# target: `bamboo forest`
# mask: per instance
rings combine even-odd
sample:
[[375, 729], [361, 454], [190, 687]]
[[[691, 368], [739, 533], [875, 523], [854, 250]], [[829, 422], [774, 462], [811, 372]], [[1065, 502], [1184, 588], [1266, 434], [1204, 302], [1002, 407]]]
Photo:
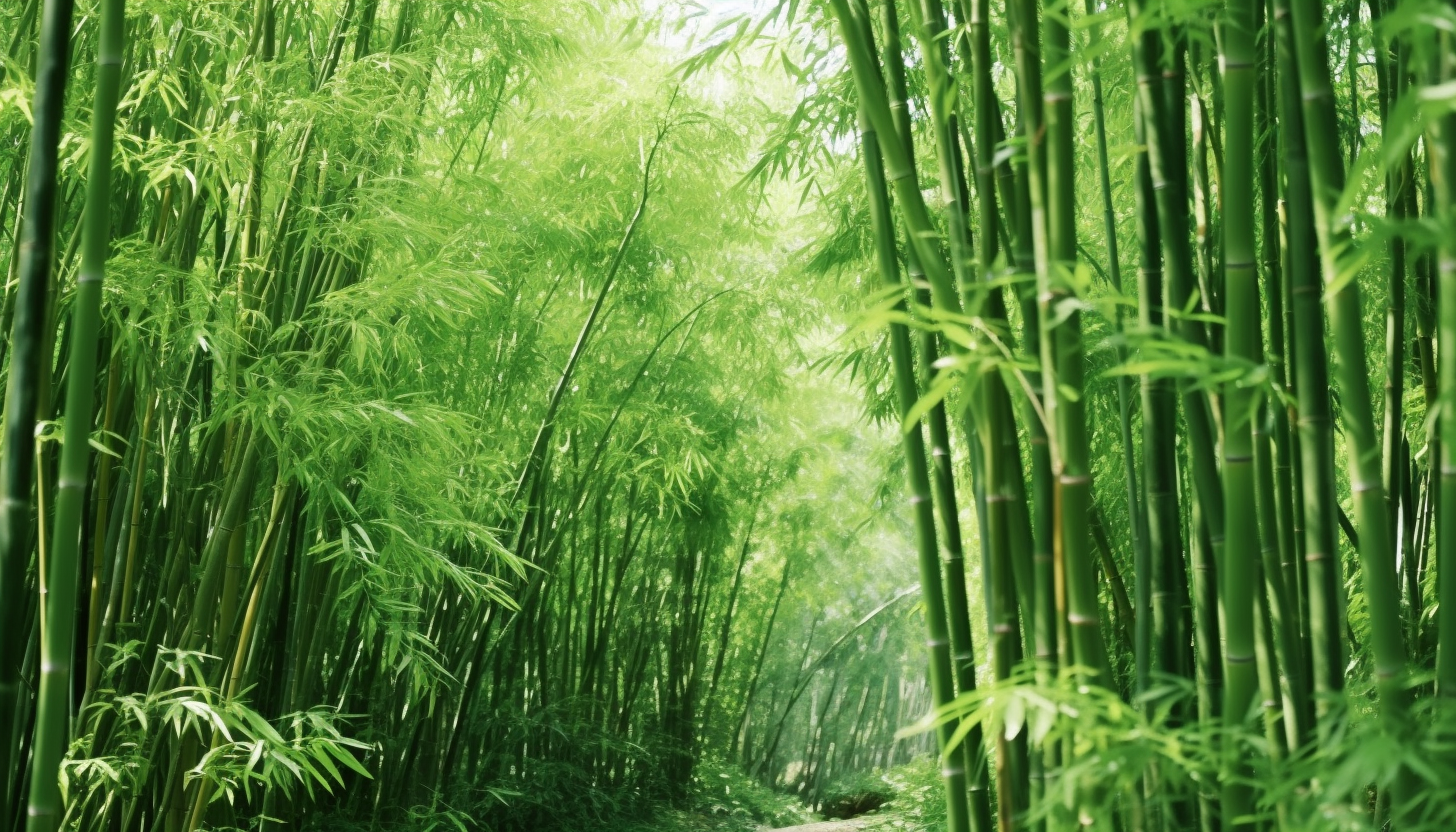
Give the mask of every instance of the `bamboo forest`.
[[0, 832], [1451, 832], [1456, 829], [1456, 3], [1451, 0], [0, 0]]

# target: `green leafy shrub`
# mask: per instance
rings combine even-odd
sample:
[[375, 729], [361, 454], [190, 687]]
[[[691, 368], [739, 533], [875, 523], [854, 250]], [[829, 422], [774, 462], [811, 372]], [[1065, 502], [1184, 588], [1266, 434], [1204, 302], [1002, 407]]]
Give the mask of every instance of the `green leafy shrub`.
[[567, 699], [531, 715], [493, 715], [475, 729], [498, 739], [500, 749], [534, 748], [531, 759], [523, 760], [513, 753], [488, 752], [480, 770], [496, 772], [484, 783], [458, 782], [449, 790], [452, 804], [470, 806], [480, 828], [496, 832], [534, 832], [596, 829], [647, 818], [669, 801], [669, 786], [662, 761], [671, 757], [669, 740], [654, 732], [628, 739], [604, 728], [591, 718], [592, 703]]
[[889, 792], [890, 798], [877, 812], [885, 817], [884, 828], [898, 830], [922, 830], [936, 832], [943, 829], [945, 821], [944, 788], [941, 778], [939, 760], [934, 757], [922, 757], [911, 762], [876, 774], [877, 779]]
[[776, 828], [813, 822], [816, 818], [797, 798], [774, 790], [751, 778], [739, 768], [716, 758], [707, 758], [696, 765], [690, 808], [699, 814], [749, 822], [747, 828], [753, 828], [754, 823]]

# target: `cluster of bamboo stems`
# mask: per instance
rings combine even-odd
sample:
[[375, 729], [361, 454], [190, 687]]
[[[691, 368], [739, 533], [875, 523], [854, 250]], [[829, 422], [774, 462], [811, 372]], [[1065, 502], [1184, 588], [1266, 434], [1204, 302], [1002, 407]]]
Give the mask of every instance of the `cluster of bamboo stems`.
[[[623, 146], [622, 215], [603, 210], [591, 235], [551, 228], [517, 208], [470, 219], [450, 209], [477, 173], [498, 198], [487, 160], [505, 110], [555, 53], [556, 41], [500, 4], [369, 0], [259, 0], [244, 4], [139, 4], [23, 0], [3, 4], [10, 72], [34, 65], [33, 125], [7, 120], [0, 197], [13, 287], [4, 294], [6, 388], [0, 522], [0, 829], [193, 829], [318, 811], [305, 797], [326, 789], [342, 814], [383, 823], [458, 795], [490, 805], [530, 787], [549, 795], [610, 787], [650, 799], [686, 791], [705, 724], [729, 724], [732, 748], [771, 760], [805, 686], [773, 682], [768, 717], [749, 715], [791, 572], [776, 571], [777, 596], [748, 598], [744, 583], [758, 501], [772, 483], [703, 457], [733, 448], [751, 423], [736, 387], [778, 367], [750, 368], [732, 345], [733, 382], [706, 378], [699, 336], [732, 293], [684, 304], [680, 284], [662, 288], [639, 313], [613, 287], [630, 273], [638, 291], [677, 254], [671, 240], [641, 240], [681, 104], [668, 105], [655, 134]], [[866, 747], [890, 743], [907, 693], [889, 688], [873, 702], [828, 694], [843, 709], [857, 705]], [[93, 122], [83, 176], [63, 136], [78, 112]], [[584, 318], [562, 365], [551, 315]], [[752, 673], [724, 665], [741, 641], [756, 648]], [[819, 760], [872, 758], [841, 746], [832, 759], [821, 730]], [[497, 240], [461, 242], [459, 227], [500, 231]], [[612, 404], [604, 414], [572, 402], [593, 397]]]
[[[1456, 540], [1438, 520], [1452, 517], [1456, 387], [1452, 117], [1436, 101], [1452, 79], [1452, 43], [1408, 23], [1421, 13], [1449, 22], [1450, 5], [1373, 1], [1343, 9], [1350, 120], [1340, 119], [1323, 3], [1318, 0], [1227, 0], [1209, 11], [1127, 0], [1125, 39], [1102, 34], [1115, 9], [1020, 0], [993, 9], [988, 0], [827, 0], [856, 90], [877, 268], [899, 303], [889, 333], [922, 581], [950, 829], [983, 832], [1057, 823], [1029, 808], [1062, 797], [1051, 783], [1078, 752], [1068, 743], [1029, 744], [1027, 732], [981, 737], [981, 720], [961, 706], [976, 690], [953, 459], [966, 460], [987, 588], [988, 665], [995, 681], [1011, 680], [1024, 661], [1044, 684], [1067, 668], [1148, 708], [1166, 679], [1188, 679], [1197, 701], [1174, 709], [1174, 721], [1226, 726], [1218, 782], [1185, 794], [1163, 788], [1154, 771], [1111, 818], [1072, 814], [1064, 822], [1148, 829], [1263, 827], [1286, 822], [1251, 783], [1259, 758], [1297, 758], [1325, 745], [1349, 675], [1374, 684], [1374, 700], [1392, 737], [1413, 739], [1412, 698], [1456, 692], [1456, 605]], [[1132, 187], [1112, 188], [1101, 76], [1114, 61], [1130, 61], [1133, 134], [1112, 139], [1135, 148]], [[1409, 770], [1376, 797], [1377, 820], [1399, 830], [1430, 814]], [[1137, 235], [1136, 319], [1124, 320], [1117, 238], [1120, 212], [1132, 214]], [[1109, 342], [1116, 387], [1091, 384], [1089, 347]], [[1347, 637], [1346, 571], [1357, 573], [1362, 645]], [[1115, 395], [1116, 430], [1088, 425], [1089, 398]], [[1367, 199], [1386, 213], [1386, 234], [1359, 234], [1356, 206]], [[1083, 252], [1084, 214], [1102, 228], [1104, 263]], [[1358, 110], [1372, 53], [1378, 122]], [[1127, 500], [1126, 529], [1107, 529], [1100, 507]], [[954, 411], [928, 373], [960, 378]], [[1265, 746], [1237, 738], [1259, 713], [1267, 723]], [[1388, 301], [1382, 322], [1368, 316], [1362, 293]], [[1085, 98], [1095, 128], [1083, 139], [1076, 105]], [[924, 77], [913, 106], [907, 102], [907, 70]], [[1373, 126], [1383, 137], [1378, 152], [1359, 150]], [[1116, 312], [1097, 320], [1093, 300], [1110, 297]], [[1086, 45], [1073, 50], [1073, 15]], [[1342, 559], [1340, 532], [1357, 560]], [[1108, 278], [1094, 288], [1089, 266]]]

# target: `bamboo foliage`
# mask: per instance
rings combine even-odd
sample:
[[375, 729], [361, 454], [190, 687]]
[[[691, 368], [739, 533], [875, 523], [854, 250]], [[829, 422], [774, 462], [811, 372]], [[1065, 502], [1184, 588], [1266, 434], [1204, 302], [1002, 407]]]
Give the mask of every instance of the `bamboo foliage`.
[[[966, 3], [961, 27], [922, 26], [923, 107], [906, 106], [924, 125], [882, 150], [892, 185], [907, 171], [937, 169], [945, 204], [927, 227], [916, 193], [894, 189], [914, 258], [943, 233], [952, 264], [974, 230], [982, 274], [1020, 266], [1002, 244], [1030, 244], [1038, 303], [998, 329], [994, 309], [940, 305], [916, 324], [960, 346], [905, 420], [952, 400], [981, 426], [1009, 416], [1022, 439], [1010, 456], [994, 456], [972, 441], [961, 448], [973, 484], [982, 470], [1013, 472], [1017, 487], [991, 484], [987, 494], [1024, 493], [1053, 518], [1049, 528], [1033, 524], [1018, 558], [1049, 544], [1055, 558], [1052, 616], [1063, 667], [1077, 665], [1172, 732], [1219, 730], [1217, 763], [1190, 780], [1188, 760], [1144, 761], [1125, 777], [1133, 792], [1117, 798], [1092, 773], [1108, 756], [1073, 738], [1102, 730], [1091, 716], [1076, 721], [1064, 746], [1033, 732], [1047, 776], [1071, 764], [1083, 779], [1044, 795], [994, 767], [999, 801], [1039, 807], [1040, 817], [1110, 828], [1296, 828], [1290, 793], [1260, 773], [1299, 770], [1303, 801], [1342, 800], [1319, 779], [1319, 755], [1346, 754], [1344, 726], [1373, 685], [1383, 720], [1379, 729], [1422, 767], [1440, 754], [1416, 738], [1444, 732], [1445, 717], [1424, 706], [1419, 674], [1435, 672], [1440, 691], [1450, 652], [1439, 647], [1449, 616], [1423, 612], [1451, 583], [1441, 577], [1440, 499], [1446, 420], [1437, 386], [1439, 318], [1441, 259], [1449, 207], [1444, 204], [1447, 42], [1411, 23], [1424, 13], [1448, 19], [1446, 7], [1375, 3], [1340, 20], [1338, 41], [1326, 35], [1330, 9], [1302, 2], [1223, 3], [1209, 13], [1159, 2], [1125, 4], [1127, 28], [1108, 9]], [[966, 741], [994, 751], [1021, 732], [1027, 701], [1016, 699], [1030, 678], [1007, 669], [994, 690], [968, 691], [940, 714]], [[1369, 822], [1401, 829], [1437, 828], [1428, 779], [1397, 763], [1369, 779], [1380, 806]], [[873, 123], [880, 104], [865, 33], [843, 24], [869, 14], [854, 3], [831, 3], [862, 112]], [[1028, 570], [1006, 569], [1014, 584], [988, 612], [987, 626], [1040, 632], [1039, 587]], [[997, 164], [1026, 175], [1029, 242], [998, 201]], [[1121, 297], [1119, 238], [1129, 217], [1137, 227], [1138, 298]], [[1050, 429], [1055, 492], [1043, 495], [1027, 483], [1041, 427]], [[1094, 506], [1126, 505], [1103, 557], [1094, 556]], [[1102, 90], [1109, 71], [1134, 82], [1119, 120], [1109, 120]], [[985, 503], [981, 546], [995, 552], [1000, 507]], [[1017, 406], [1001, 407], [985, 396], [991, 378], [1006, 380]], [[1137, 152], [1113, 163], [1104, 136], [1118, 130]], [[959, 119], [976, 124], [973, 149], [945, 141]], [[1095, 217], [1083, 204], [1103, 204], [1101, 247], [1081, 243]], [[1123, 614], [1137, 621], [1124, 658], [1112, 646]], [[1121, 432], [1085, 421], [1089, 412], [1124, 413]], [[976, 200], [955, 200], [958, 175], [969, 164]], [[1122, 380], [1141, 376], [1143, 396], [1132, 408]], [[1385, 309], [1377, 337], [1368, 312], [1370, 295]], [[1253, 716], [1263, 710], [1266, 743], [1252, 742]], [[1033, 362], [1016, 357], [1017, 342], [1038, 345]], [[1122, 496], [1094, 475], [1106, 472], [1128, 487]], [[1137, 603], [1119, 600], [1128, 568]], [[933, 22], [932, 4], [899, 4]], [[1179, 677], [1191, 683], [1191, 710], [1177, 694]], [[1119, 190], [1108, 170], [1117, 164], [1130, 176]], [[1087, 281], [1088, 272], [1111, 273], [1107, 289]], [[1136, 304], [1138, 325], [1122, 324], [1123, 307]], [[1019, 816], [1002, 808], [1000, 827], [1017, 828]], [[1124, 334], [1102, 343], [1087, 329]], [[1080, 132], [1083, 111], [1097, 129]]]
[[[695, 787], [695, 762], [710, 752], [761, 765], [763, 779], [823, 792], [834, 776], [913, 756], [922, 744], [893, 736], [925, 691], [912, 680], [851, 701], [840, 683], [872, 676], [858, 655], [876, 645], [892, 664], [909, 649], [898, 618], [864, 613], [904, 594], [898, 578], [829, 598], [800, 585], [811, 570], [864, 561], [867, 543], [822, 532], [793, 550], [777, 541], [814, 518], [790, 506], [816, 445], [778, 435], [803, 353], [784, 345], [820, 301], [758, 278], [782, 264], [764, 235], [781, 217], [734, 184], [760, 127], [700, 90], [659, 81], [672, 67], [654, 34], [621, 35], [627, 12], [584, 13], [585, 29], [568, 35], [555, 28], [556, 4], [422, 3], [406, 0], [259, 0], [245, 4], [81, 4], [0, 2], [7, 51], [0, 120], [0, 254], [20, 278], [6, 294], [6, 520], [0, 523], [0, 828], [155, 830], [278, 825], [324, 814], [341, 823], [404, 825], [476, 814], [493, 828], [577, 827], [609, 805], [628, 815]], [[893, 539], [899, 530], [863, 507], [842, 524]], [[868, 448], [877, 430], [846, 427], [830, 413], [825, 426]], [[803, 649], [819, 657], [790, 684], [786, 656]], [[802, 614], [808, 597], [828, 613], [819, 631]], [[828, 724], [855, 733], [858, 748], [834, 743]], [[865, 474], [874, 455], [845, 450]]]

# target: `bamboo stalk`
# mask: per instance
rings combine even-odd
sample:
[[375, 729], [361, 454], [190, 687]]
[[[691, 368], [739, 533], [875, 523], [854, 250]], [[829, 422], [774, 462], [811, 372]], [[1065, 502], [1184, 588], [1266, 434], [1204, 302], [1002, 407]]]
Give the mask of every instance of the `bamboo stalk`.
[[1065, 573], [1066, 615], [1076, 663], [1093, 671], [1100, 683], [1111, 686], [1102, 636], [1089, 522], [1092, 509], [1092, 473], [1083, 394], [1085, 368], [1079, 310], [1064, 312], [1059, 305], [1076, 302], [1072, 284], [1076, 258], [1074, 130], [1069, 28], [1064, 13], [1044, 16], [1045, 63], [1051, 67], [1043, 93], [1047, 143], [1046, 191], [1047, 242], [1046, 259], [1037, 271], [1043, 333], [1043, 399], [1057, 431], [1052, 460], [1057, 482], [1058, 531], [1057, 540]]
[[1369, 374], [1361, 322], [1362, 301], [1358, 281], [1352, 279], [1353, 258], [1351, 227], [1336, 212], [1336, 201], [1344, 186], [1345, 172], [1338, 147], [1329, 139], [1337, 134], [1330, 77], [1318, 5], [1304, 0], [1292, 0], [1291, 7], [1311, 183], [1328, 318], [1334, 338], [1337, 361], [1336, 383], [1341, 395], [1342, 423], [1349, 451], [1348, 464], [1360, 542], [1361, 577], [1371, 620], [1371, 644], [1383, 712], [1398, 722], [1406, 712], [1406, 649], [1401, 625], [1388, 513], [1385, 506], [1379, 434], [1375, 430], [1368, 384]]
[[[70, 31], [73, 3], [68, 0], [46, 0], [41, 10], [28, 166], [18, 256], [18, 285], [14, 293], [11, 334], [8, 342], [9, 364], [4, 415], [4, 453], [0, 468], [0, 611], [0, 631], [11, 634], [26, 631], [25, 574], [31, 560], [34, 529], [32, 493], [35, 476], [34, 434], [41, 379], [47, 359], [41, 350], [45, 339], [58, 191], [57, 160], [70, 52]], [[15, 714], [20, 708], [24, 642], [12, 637], [0, 639], [0, 713]], [[8, 783], [23, 760], [11, 757], [20, 742], [9, 724], [0, 726], [0, 774]], [[54, 747], [65, 744], [64, 724], [47, 724], [47, 744], [36, 770], [49, 771]], [[8, 790], [0, 789], [0, 818], [13, 817]]]
[[[930, 678], [936, 706], [948, 704], [954, 697], [954, 681], [944, 596], [942, 592], [938, 546], [936, 542], [930, 478], [925, 461], [924, 437], [918, 424], [910, 424], [903, 435], [918, 553], [929, 648], [931, 657]], [[880, 152], [881, 140], [866, 114], [861, 116], [861, 150], [865, 163], [876, 244], [876, 257], [882, 280], [897, 284], [899, 271]], [[956, 728], [953, 721], [941, 726], [937, 735], [942, 755], [949, 829], [953, 832], [967, 832], [971, 827], [962, 754], [949, 754], [949, 742]], [[896, 395], [903, 420], [919, 398], [913, 370], [913, 356], [908, 330], [904, 325], [892, 325], [891, 344], [894, 356]], [[845, 0], [836, 0], [835, 9], [846, 41], [857, 41], [862, 30], [855, 22]], [[864, 87], [869, 79], [857, 79]], [[869, 109], [862, 99], [862, 112]], [[865, 60], [862, 70], [871, 65]], [[866, 26], [869, 19], [859, 18]]]
[[[37, 723], [29, 804], [28, 832], [52, 832], [59, 828], [64, 810], [59, 779], [59, 764], [70, 739], [69, 712], [80, 546], [89, 463], [102, 289], [110, 237], [111, 172], [115, 114], [119, 92], [125, 21], [124, 0], [109, 0], [102, 6], [83, 240], [83, 258], [77, 282], [65, 408], [65, 429], [56, 500], [55, 529], [47, 578], [43, 647], [44, 657], [37, 700]], [[58, 73], [52, 106], [61, 107], [67, 63], [64, 54], [56, 59]], [[47, 25], [68, 29], [71, 8], [53, 11], [47, 3]], [[61, 31], [47, 46], [68, 51], [67, 32]], [[42, 266], [42, 277], [49, 265], [47, 257]]]
[[[1227, 151], [1222, 187], [1224, 261], [1223, 288], [1226, 305], [1225, 355], [1232, 361], [1254, 366], [1262, 361], [1260, 305], [1256, 267], [1253, 184], [1255, 176], [1254, 123], [1254, 94], [1257, 81], [1254, 0], [1233, 0], [1225, 5], [1221, 36]], [[1223, 478], [1225, 514], [1225, 545], [1220, 570], [1224, 633], [1224, 721], [1231, 729], [1245, 723], [1257, 689], [1254, 594], [1248, 591], [1259, 571], [1260, 531], [1256, 509], [1254, 444], [1255, 418], [1261, 407], [1258, 393], [1241, 380], [1229, 385], [1222, 397], [1224, 408]], [[1221, 806], [1223, 828], [1233, 829], [1252, 825], [1253, 795], [1243, 776], [1249, 766], [1247, 746], [1229, 739], [1224, 750], [1224, 779]]]
[[[1456, 238], [1451, 232], [1456, 226], [1456, 116], [1444, 115], [1436, 121], [1427, 147], [1430, 179], [1435, 197], [1435, 217], [1443, 231], [1443, 245], [1437, 255], [1437, 340], [1439, 351], [1437, 366], [1440, 413], [1438, 426], [1440, 451], [1438, 500], [1440, 508], [1436, 513], [1443, 519], [1456, 517], [1456, 334]], [[1443, 697], [1456, 696], [1456, 533], [1443, 533], [1437, 520], [1437, 595], [1440, 606], [1436, 682], [1437, 692]], [[1437, 74], [1445, 82], [1456, 78], [1456, 63], [1451, 56], [1452, 38], [1443, 34]]]
[[1291, 285], [1294, 354], [1302, 500], [1303, 542], [1313, 690], [1316, 695], [1316, 716], [1324, 716], [1330, 704], [1330, 695], [1343, 689], [1343, 661], [1340, 643], [1339, 588], [1343, 583], [1335, 542], [1334, 454], [1323, 316], [1320, 311], [1318, 264], [1313, 256], [1315, 231], [1300, 94], [1293, 33], [1288, 0], [1275, 0], [1276, 42], [1278, 53], [1281, 154], [1285, 163], [1285, 272]]

